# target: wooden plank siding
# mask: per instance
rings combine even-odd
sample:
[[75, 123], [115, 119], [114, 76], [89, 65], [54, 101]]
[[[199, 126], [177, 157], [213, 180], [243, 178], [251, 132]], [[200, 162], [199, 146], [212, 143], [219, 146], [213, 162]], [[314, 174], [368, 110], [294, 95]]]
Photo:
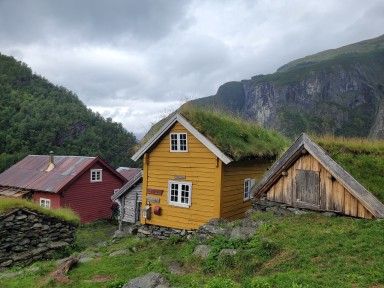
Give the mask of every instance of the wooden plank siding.
[[221, 218], [232, 220], [244, 217], [244, 212], [251, 208], [251, 204], [250, 200], [244, 201], [243, 191], [244, 193], [244, 180], [248, 178], [256, 179], [256, 182], [260, 180], [271, 164], [271, 161], [261, 160], [254, 160], [250, 161], [240, 161], [231, 163], [223, 166], [222, 192], [221, 199]]
[[[184, 128], [178, 121], [160, 140], [148, 154], [146, 153], [144, 158], [143, 183], [143, 195], [142, 208], [147, 204], [147, 197], [157, 198], [160, 199], [160, 203], [151, 203], [152, 208], [159, 205], [161, 209], [161, 215], [151, 215], [151, 219], [145, 219], [141, 218], [141, 223], [184, 229], [196, 229], [204, 223], [215, 217], [215, 208], [216, 202], [221, 200], [216, 198], [218, 186], [221, 190], [220, 183], [217, 183], [217, 170], [220, 170], [220, 160], [210, 151], [196, 138]], [[168, 205], [168, 181], [192, 182], [191, 207], [187, 208]], [[170, 152], [169, 133], [187, 133], [188, 141], [188, 152]], [[154, 189], [163, 190], [163, 195], [151, 195], [146, 192], [147, 188]], [[180, 175], [185, 179], [177, 179]]]
[[[306, 154], [298, 158], [286, 171], [286, 176], [281, 175], [273, 185], [269, 189], [266, 193], [267, 200], [283, 203], [297, 207], [308, 208], [325, 211], [332, 211], [355, 217], [359, 217], [371, 219], [373, 216], [345, 187], [334, 178], [332, 176], [327, 169], [322, 166], [312, 155]], [[318, 173], [320, 182], [319, 185], [319, 207], [312, 207], [296, 200], [300, 199], [297, 191], [304, 192], [299, 190], [298, 181], [302, 175], [302, 171], [309, 171]], [[318, 199], [315, 196], [310, 199]], [[300, 171], [300, 175], [298, 178], [298, 171]], [[315, 191], [315, 189], [310, 190]]]
[[[68, 207], [74, 210], [81, 218], [81, 223], [85, 223], [95, 221], [101, 219], [110, 218], [112, 213], [111, 208], [112, 202], [110, 198], [113, 194], [114, 190], [121, 188], [124, 183], [121, 179], [119, 179], [110, 171], [98, 162], [97, 162], [82, 175], [61, 194], [61, 207]], [[102, 182], [90, 182], [90, 169], [102, 169]]]
[[134, 187], [129, 190], [129, 192], [124, 195], [124, 200], [122, 201], [124, 204], [124, 210], [122, 217], [122, 221], [133, 223], [140, 219], [140, 216], [137, 205], [142, 202], [142, 183], [140, 182]]

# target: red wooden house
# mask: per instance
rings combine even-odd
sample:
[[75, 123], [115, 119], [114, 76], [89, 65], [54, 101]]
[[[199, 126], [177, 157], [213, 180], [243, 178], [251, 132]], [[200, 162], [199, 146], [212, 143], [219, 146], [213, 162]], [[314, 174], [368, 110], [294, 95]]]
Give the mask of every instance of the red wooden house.
[[[61, 207], [68, 207], [75, 211], [81, 218], [81, 223], [86, 223], [105, 218], [111, 217], [111, 197], [116, 189], [121, 188], [127, 181], [123, 176], [98, 157], [70, 156], [36, 155], [29, 155], [11, 167], [7, 170], [0, 174], [0, 187], [16, 191], [30, 192], [32, 199], [44, 207], [54, 209]], [[23, 195], [26, 193], [18, 193], [17, 195]]]

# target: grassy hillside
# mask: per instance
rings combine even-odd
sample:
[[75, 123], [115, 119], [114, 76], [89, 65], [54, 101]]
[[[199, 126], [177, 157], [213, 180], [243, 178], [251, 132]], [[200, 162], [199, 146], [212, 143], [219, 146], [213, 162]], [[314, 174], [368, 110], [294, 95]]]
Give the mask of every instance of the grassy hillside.
[[[96, 224], [80, 226], [76, 247], [89, 246], [86, 250], [89, 255], [99, 255], [89, 262], [80, 264], [69, 272], [70, 283], [53, 283], [48, 276], [57, 266], [54, 261], [40, 262], [33, 265], [37, 271], [31, 272], [26, 271], [21, 275], [0, 279], [1, 287], [120, 287], [131, 279], [152, 271], [159, 272], [166, 276], [173, 286], [190, 288], [213, 287], [277, 288], [282, 287], [382, 287], [384, 283], [384, 263], [382, 259], [384, 248], [382, 241], [384, 234], [384, 225], [382, 221], [365, 220], [339, 217], [331, 218], [316, 214], [312, 214], [278, 217], [267, 214], [253, 214], [253, 219], [264, 221], [257, 234], [248, 242], [233, 240], [221, 236], [207, 242], [214, 248], [206, 261], [192, 256], [192, 252], [197, 245], [197, 240], [183, 241], [175, 237], [165, 241], [150, 239], [139, 239], [132, 237], [111, 241], [96, 246], [97, 241], [106, 240], [114, 227]], [[218, 252], [224, 248], [237, 248], [238, 254], [233, 257], [221, 257], [218, 261]], [[182, 266], [185, 274], [179, 275], [171, 274], [168, 269], [175, 263]], [[108, 254], [122, 249], [129, 250], [128, 254], [122, 254], [112, 257]], [[22, 270], [16, 267], [11, 270], [15, 272]]]
[[277, 70], [279, 72], [285, 72], [297, 68], [306, 66], [311, 65], [315, 63], [331, 59], [341, 55], [348, 54], [364, 53], [373, 52], [384, 48], [384, 34], [382, 36], [375, 38], [344, 46], [336, 49], [332, 49], [320, 52], [316, 54], [308, 56], [295, 60], [284, 65]]
[[93, 112], [82, 103], [75, 94], [62, 87], [55, 86], [44, 78], [33, 73], [27, 65], [10, 57], [0, 54], [0, 168], [0, 172], [7, 168], [28, 154], [47, 154], [52, 150], [57, 155], [69, 155], [100, 156], [114, 166], [129, 166], [131, 163], [129, 159], [132, 154], [132, 147], [137, 143], [134, 135], [124, 129], [120, 123], [112, 122], [111, 118], [105, 119], [99, 114]]

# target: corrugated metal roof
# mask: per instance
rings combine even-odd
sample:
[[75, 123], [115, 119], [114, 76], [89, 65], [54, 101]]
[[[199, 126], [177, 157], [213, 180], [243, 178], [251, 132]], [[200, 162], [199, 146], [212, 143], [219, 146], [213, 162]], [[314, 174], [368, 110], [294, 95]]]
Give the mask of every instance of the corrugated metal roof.
[[48, 155], [29, 155], [11, 167], [7, 170], [0, 174], [0, 186], [16, 187], [18, 188], [56, 193], [64, 186], [80, 173], [90, 164], [94, 161], [96, 157], [74, 156], [54, 156], [54, 161], [55, 167], [49, 172], [45, 171], [50, 163]]
[[116, 171], [123, 175], [128, 181], [129, 181], [141, 171], [141, 169], [139, 168], [121, 167], [120, 167], [116, 169]]

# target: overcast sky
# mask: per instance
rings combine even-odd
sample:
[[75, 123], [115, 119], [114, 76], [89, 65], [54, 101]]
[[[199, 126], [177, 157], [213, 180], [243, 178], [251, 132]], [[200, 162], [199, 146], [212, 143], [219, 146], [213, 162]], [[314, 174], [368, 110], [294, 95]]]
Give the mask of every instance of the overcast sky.
[[378, 0], [214, 0], [210, 1], [150, 0], [0, 0], [0, 52], [24, 62], [37, 74], [74, 92], [88, 107], [117, 122], [122, 122], [125, 128], [140, 137], [149, 129], [152, 123], [173, 110], [185, 101], [215, 94], [219, 86], [228, 81], [248, 79], [255, 75], [272, 73], [287, 62], [321, 51], [384, 35], [384, 0]]

